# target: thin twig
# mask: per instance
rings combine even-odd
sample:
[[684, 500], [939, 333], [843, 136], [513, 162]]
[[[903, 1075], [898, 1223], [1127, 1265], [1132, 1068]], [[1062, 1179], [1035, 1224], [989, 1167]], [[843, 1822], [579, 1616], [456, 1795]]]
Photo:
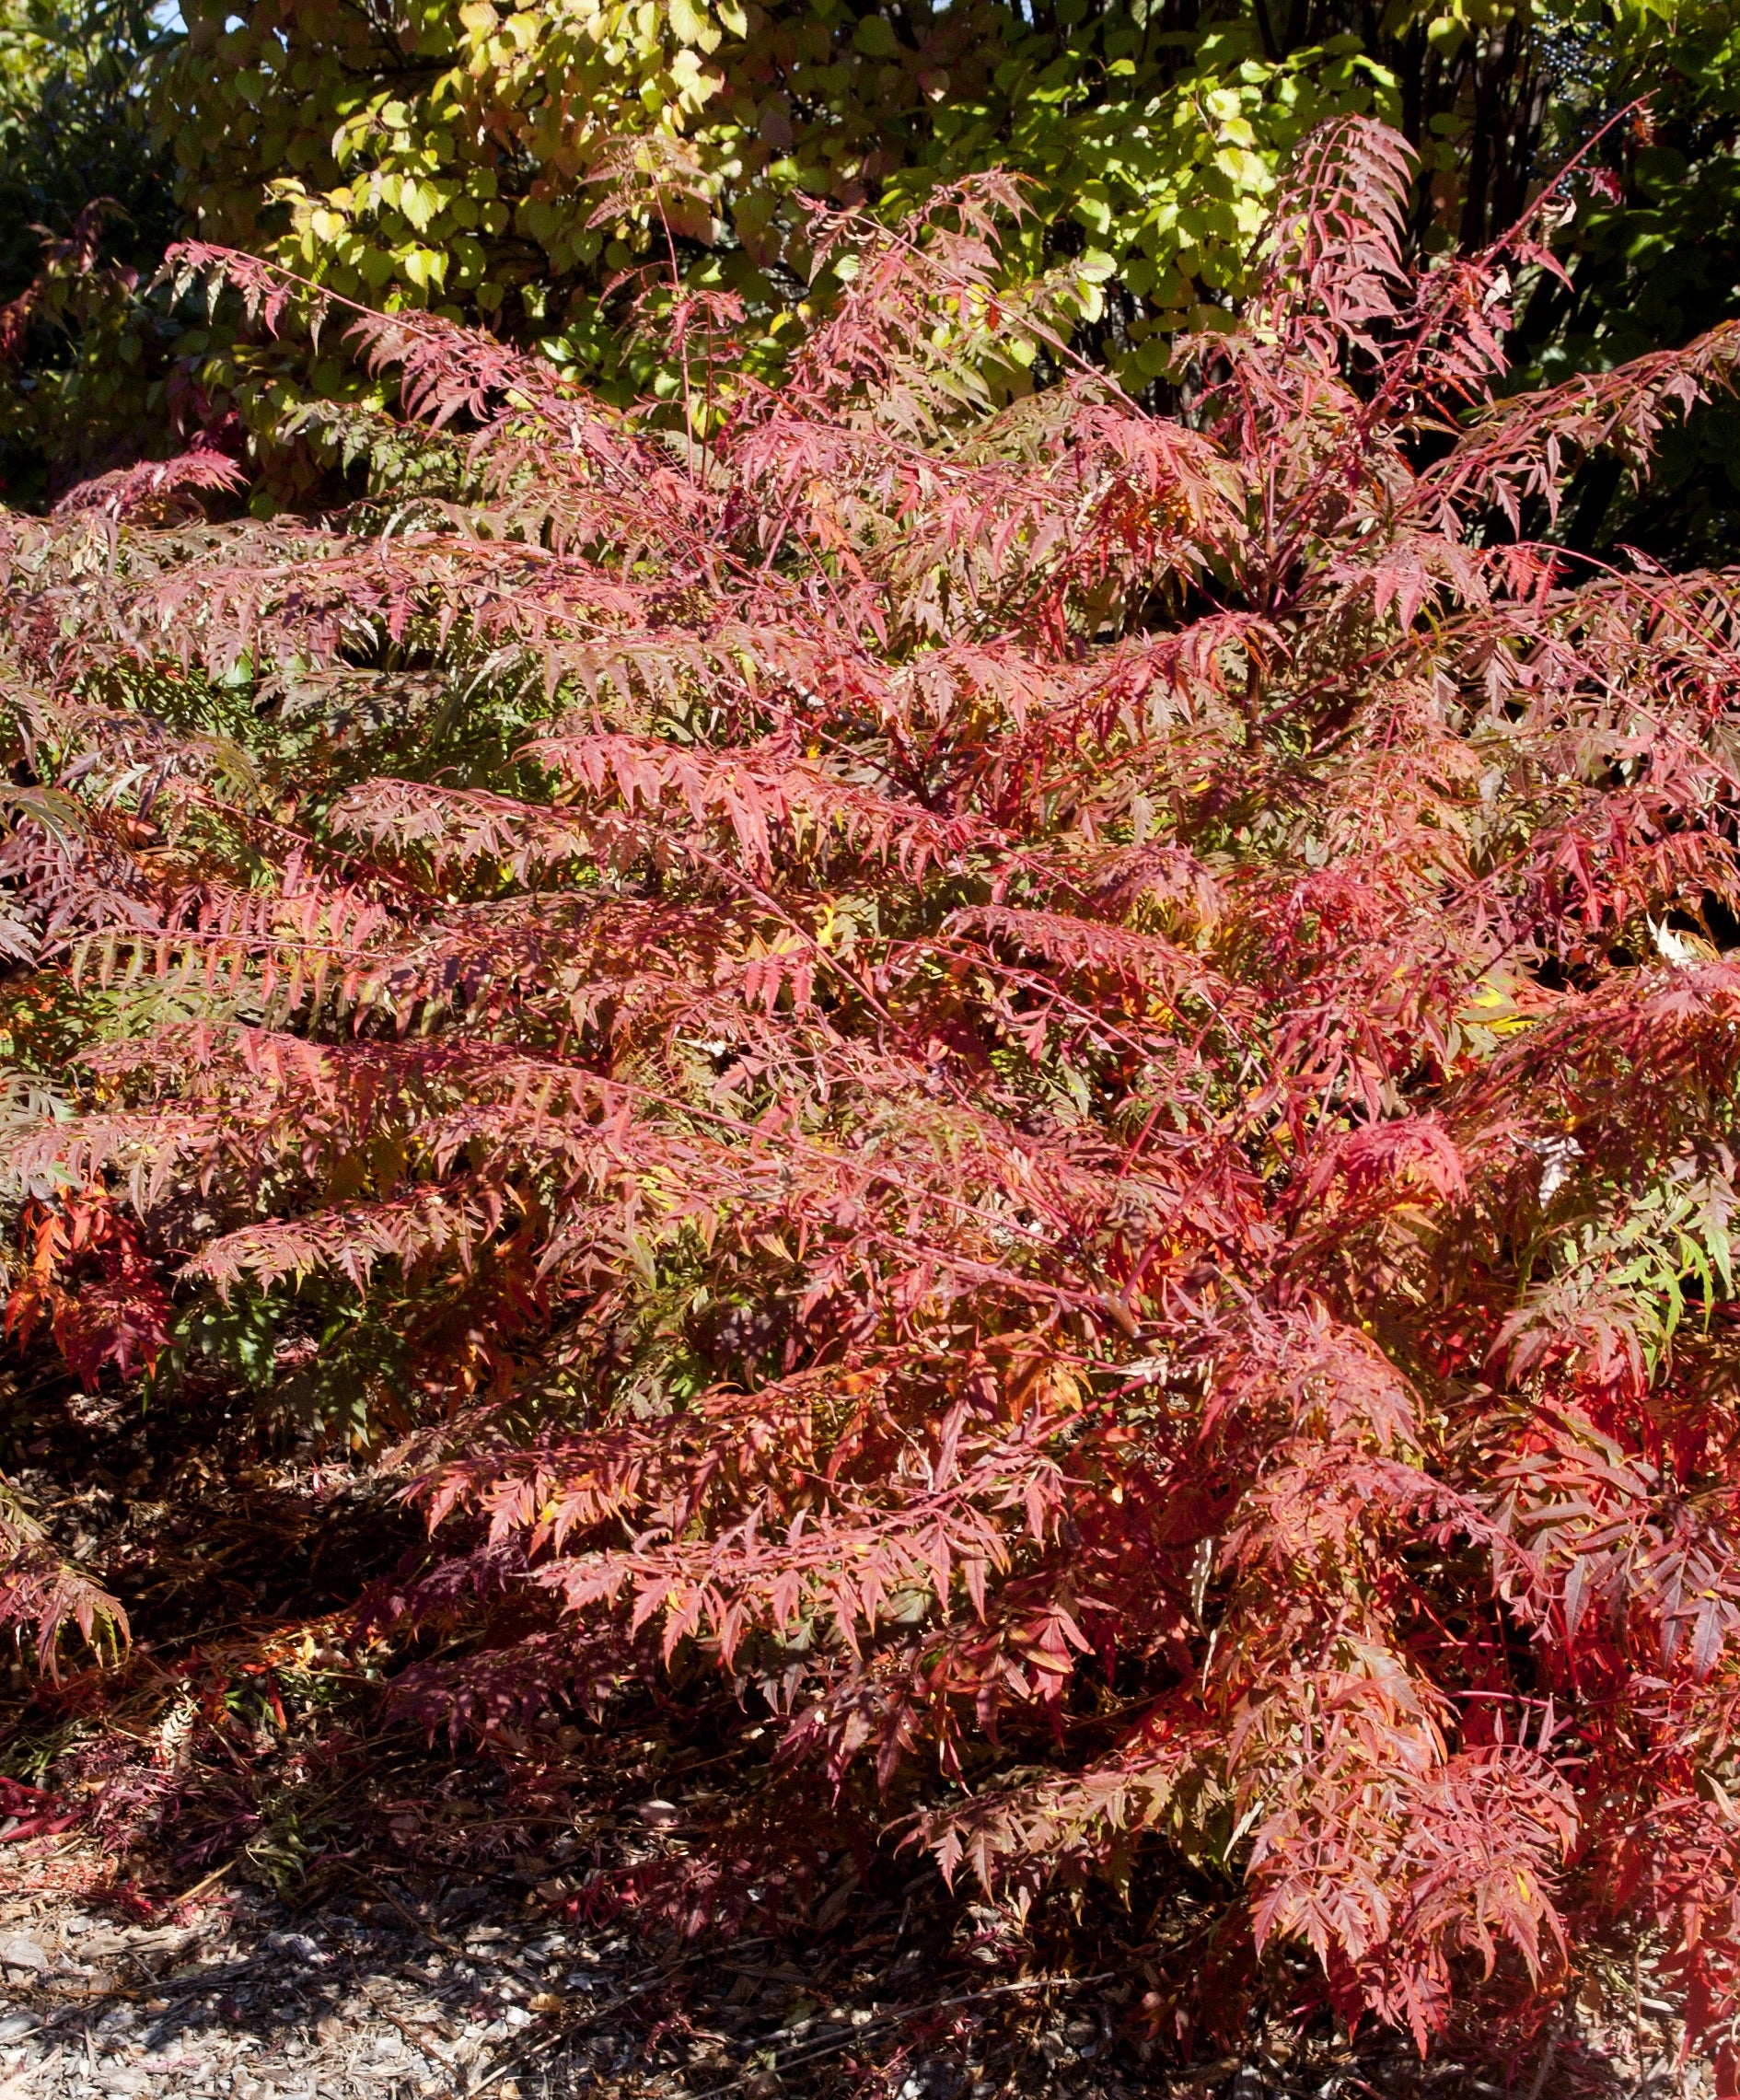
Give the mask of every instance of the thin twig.
[[[777, 2069], [785, 2070], [799, 2068], [841, 2050], [869, 2035], [888, 2027], [910, 2023], [925, 2015], [1001, 1997], [1051, 1989], [1080, 1989], [1114, 1979], [1115, 1972], [1102, 1972], [1084, 1978], [1054, 1977], [1024, 1980], [891, 2011], [801, 2053], [776, 2059]], [[756, 2073], [747, 2071], [737, 2077], [697, 2096], [695, 2100], [718, 2100], [718, 2096], [734, 2091]]]
[[1641, 1968], [1641, 1946], [1634, 1941], [1631, 1962], [1631, 1979], [1633, 2001], [1633, 2035], [1637, 2066], [1635, 2094], [1642, 2095], [1646, 2081]]
[[1558, 2051], [1560, 2036], [1559, 2024], [1556, 2018], [1549, 2025], [1540, 2061], [1527, 2093], [1526, 2100], [1540, 2100], [1548, 2079], [1553, 2067]]
[[362, 1883], [390, 1906], [395, 1912], [410, 1925], [447, 1953], [461, 1960], [470, 1959], [464, 1948], [446, 1937], [425, 1920], [418, 1917], [399, 1901], [390, 1891], [372, 1877], [353, 1869], [353, 1877]]
[[[529, 2064], [564, 2041], [609, 2017], [617, 2011], [670, 1981], [682, 1969], [712, 1951], [698, 1948], [679, 1961], [664, 1968], [658, 1975], [613, 1999], [609, 2004], [591, 2009], [584, 2016], [565, 2024], [518, 2056], [505, 2059], [484, 2077], [466, 2090], [464, 2100], [471, 2100], [505, 2073]], [[738, 1949], [767, 1943], [763, 1938], [737, 1942]]]
[[426, 2046], [427, 2037], [424, 2030], [403, 2020], [389, 2006], [377, 1997], [360, 1973], [354, 1956], [351, 1956], [351, 1966], [354, 1983], [363, 1999], [379, 2014], [388, 2020], [420, 2051]]
[[191, 1887], [167, 1906], [167, 1910], [171, 1913], [191, 1902], [226, 1877], [237, 1862], [231, 1859], [212, 1871]]

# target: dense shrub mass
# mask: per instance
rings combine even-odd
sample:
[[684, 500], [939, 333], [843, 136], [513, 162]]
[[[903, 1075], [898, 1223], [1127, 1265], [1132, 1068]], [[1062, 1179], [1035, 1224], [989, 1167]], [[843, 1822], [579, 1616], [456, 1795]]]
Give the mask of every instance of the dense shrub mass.
[[[839, 214], [811, 223], [844, 293], [773, 391], [744, 376], [731, 300], [690, 296], [663, 318], [678, 391], [617, 409], [435, 316], [344, 316], [262, 261], [196, 249], [180, 260], [402, 375], [405, 420], [345, 424], [378, 493], [329, 516], [208, 522], [236, 469], [207, 450], [86, 483], [52, 519], [6, 522], [7, 1168], [22, 1233], [6, 1317], [94, 1383], [249, 1396], [273, 1419], [415, 1469], [432, 1557], [365, 1607], [371, 1624], [443, 1629], [443, 1653], [398, 1679], [401, 1710], [464, 1733], [612, 1700], [661, 1675], [772, 1749], [762, 1799], [718, 1803], [715, 1902], [770, 1906], [812, 1796], [1023, 1906], [1097, 1875], [1130, 1889], [1167, 1861], [1197, 1909], [1155, 2018], [1232, 2029], [1287, 1959], [1286, 2004], [1435, 2031], [1458, 2005], [1538, 2022], [1603, 1953], [1651, 1933], [1695, 2035], [1730, 2064], [1740, 1935], [1734, 1196], [1739, 992], [1734, 578], [1570, 558], [1542, 538], [1580, 461], [1604, 450], [1641, 471], [1663, 424], [1731, 373], [1740, 332], [1495, 406], [1512, 254], [1406, 267], [1407, 149], [1357, 118], [1315, 134], [1276, 204], [1256, 290], [1236, 326], [1185, 346], [1170, 417], [1147, 412], [1059, 346], [1045, 284], [997, 288], [998, 183], [959, 186], [894, 234]], [[20, 1532], [14, 1617], [103, 1613]], [[1054, 381], [1011, 400], [982, 376], [1015, 340]]]

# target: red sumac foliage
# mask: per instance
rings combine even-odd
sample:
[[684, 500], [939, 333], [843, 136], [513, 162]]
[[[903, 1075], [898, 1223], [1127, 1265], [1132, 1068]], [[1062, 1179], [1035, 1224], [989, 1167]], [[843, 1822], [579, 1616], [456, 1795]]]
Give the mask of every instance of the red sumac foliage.
[[[90, 1248], [110, 1294], [151, 1263], [106, 1343], [72, 1323], [79, 1366], [223, 1379], [413, 1460], [437, 1551], [376, 1614], [469, 1623], [471, 1648], [401, 1682], [417, 1711], [481, 1723], [627, 1682], [643, 1655], [724, 1683], [793, 1776], [806, 1768], [1018, 1907], [1050, 1885], [1171, 1857], [1211, 1894], [1217, 1945], [1310, 1953], [1322, 2001], [1431, 2035], [1456, 2005], [1550, 2007], [1588, 1947], [1650, 1934], [1698, 2032], [1724, 2048], [1736, 2001], [1740, 1351], [1730, 1269], [1740, 1018], [1736, 580], [1575, 559], [1549, 541], [1560, 486], [1594, 447], [1643, 467], [1659, 424], [1731, 372], [1740, 331], [1544, 395], [1497, 399], [1511, 253], [1410, 270], [1400, 244], [1409, 162], [1396, 137], [1354, 122], [1312, 139], [1273, 217], [1265, 288], [1235, 331], [1188, 347], [1171, 415], [1150, 414], [1069, 360], [1031, 299], [992, 290], [996, 184], [948, 191], [897, 236], [841, 217], [817, 236], [858, 245], [845, 296], [771, 391], [742, 377], [725, 300], [681, 307], [668, 390], [626, 410], [568, 392], [538, 364], [425, 316], [352, 317], [361, 354], [404, 367], [407, 422], [340, 433], [379, 485], [339, 515], [223, 524], [130, 520], [119, 481], [49, 522], [7, 522], [4, 619], [16, 743], [6, 861], [14, 1050], [48, 1105], [8, 1110], [6, 1147], [30, 1249], [13, 1317], [60, 1317], [59, 1249]], [[202, 252], [272, 319], [318, 297], [254, 262]], [[1026, 336], [1044, 384], [1012, 397], [990, 350]]]

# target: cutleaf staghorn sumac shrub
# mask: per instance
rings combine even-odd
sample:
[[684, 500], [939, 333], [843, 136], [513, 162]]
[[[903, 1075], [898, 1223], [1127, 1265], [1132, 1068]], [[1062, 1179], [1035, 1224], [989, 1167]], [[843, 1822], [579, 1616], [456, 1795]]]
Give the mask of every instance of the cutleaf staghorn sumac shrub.
[[[462, 1729], [629, 1682], [642, 1656], [719, 1675], [792, 1775], [808, 1769], [1011, 1903], [1168, 1852], [1214, 1892], [1217, 1946], [1305, 1950], [1335, 2010], [1433, 2033], [1461, 2003], [1539, 2016], [1595, 1948], [1649, 1933], [1690, 2024], [1732, 2065], [1740, 1907], [1736, 1333], [1730, 1271], [1740, 969], [1717, 951], [1736, 922], [1735, 578], [1571, 563], [1540, 536], [1578, 459], [1608, 446], [1642, 470], [1661, 423], [1730, 374], [1740, 333], [1546, 394], [1494, 402], [1511, 254], [1410, 273], [1398, 247], [1409, 164], [1393, 134], [1348, 121], [1309, 141], [1276, 210], [1263, 288], [1235, 331], [1192, 344], [1170, 421], [1082, 374], [997, 411], [973, 379], [986, 341], [1046, 327], [1042, 299], [992, 290], [996, 183], [957, 189], [898, 237], [841, 217], [850, 291], [777, 391], [707, 391], [734, 350], [728, 301], [680, 309], [684, 401], [614, 410], [496, 344], [423, 316], [353, 316], [353, 340], [431, 428], [377, 497], [332, 518], [139, 524], [124, 490], [7, 529], [5, 626], [16, 748], [6, 862], [13, 1055], [64, 1093], [5, 1133], [29, 1258], [14, 1270], [12, 1326], [52, 1325], [93, 1278], [110, 1325], [70, 1325], [87, 1376], [215, 1377], [416, 1463], [435, 1557], [370, 1614], [469, 1626], [470, 1643], [400, 1678], [405, 1709]], [[318, 296], [246, 258], [188, 251], [273, 313]]]

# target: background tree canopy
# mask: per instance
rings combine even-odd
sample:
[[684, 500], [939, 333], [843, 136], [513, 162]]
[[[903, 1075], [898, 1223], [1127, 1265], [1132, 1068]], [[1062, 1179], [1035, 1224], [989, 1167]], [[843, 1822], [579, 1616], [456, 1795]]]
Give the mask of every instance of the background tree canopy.
[[[1572, 220], [1549, 231], [1572, 282], [1540, 281], [1520, 303], [1520, 377], [1539, 383], [1682, 342], [1736, 308], [1740, 226], [1734, 157], [1735, 7], [1553, 0], [1545, 5], [1343, 0], [1180, 1], [856, 7], [848, 0], [655, 0], [388, 5], [370, 0], [191, 0], [168, 30], [134, 0], [65, 8], [29, 0], [7, 15], [4, 186], [16, 203], [1, 263], [18, 290], [29, 222], [64, 238], [95, 198], [115, 198], [104, 256], [138, 265], [179, 216], [202, 238], [254, 250], [374, 307], [428, 307], [529, 345], [589, 383], [661, 384], [656, 333], [621, 326], [636, 294], [667, 295], [672, 261], [690, 286], [737, 293], [762, 324], [749, 363], [771, 373], [839, 287], [813, 267], [805, 199], [905, 215], [940, 180], [999, 165], [1024, 179], [1032, 216], [1004, 254], [1012, 274], [1062, 271], [1078, 347], [1135, 392], [1161, 381], [1180, 328], [1219, 324], [1242, 291], [1275, 172], [1305, 130], [1340, 110], [1394, 121], [1422, 155], [1412, 230], [1421, 249], [1473, 249], [1517, 218], [1541, 183], [1630, 102], [1650, 99], [1595, 146]], [[8, 423], [15, 493], [170, 443], [165, 393], [181, 430], [239, 416], [271, 456], [261, 504], [307, 498], [334, 458], [307, 428], [286, 444], [284, 416], [307, 400], [356, 395], [339, 361], [139, 300], [129, 282], [79, 283], [86, 257], [60, 256], [53, 293], [40, 299]], [[1724, 529], [1739, 423], [1709, 413], [1676, 439], [1630, 532], [1694, 545]], [[1610, 469], [1579, 490], [1567, 529], [1591, 546], [1615, 526]]]
[[178, 218], [162, 150], [151, 134], [146, 68], [170, 41], [148, 0], [17, 0], [0, 12], [0, 301], [7, 302], [0, 327], [0, 352], [12, 383], [0, 391], [0, 469], [10, 501], [39, 500], [53, 478], [85, 471], [142, 444], [142, 378], [157, 331], [134, 302], [135, 286], [152, 275]]

